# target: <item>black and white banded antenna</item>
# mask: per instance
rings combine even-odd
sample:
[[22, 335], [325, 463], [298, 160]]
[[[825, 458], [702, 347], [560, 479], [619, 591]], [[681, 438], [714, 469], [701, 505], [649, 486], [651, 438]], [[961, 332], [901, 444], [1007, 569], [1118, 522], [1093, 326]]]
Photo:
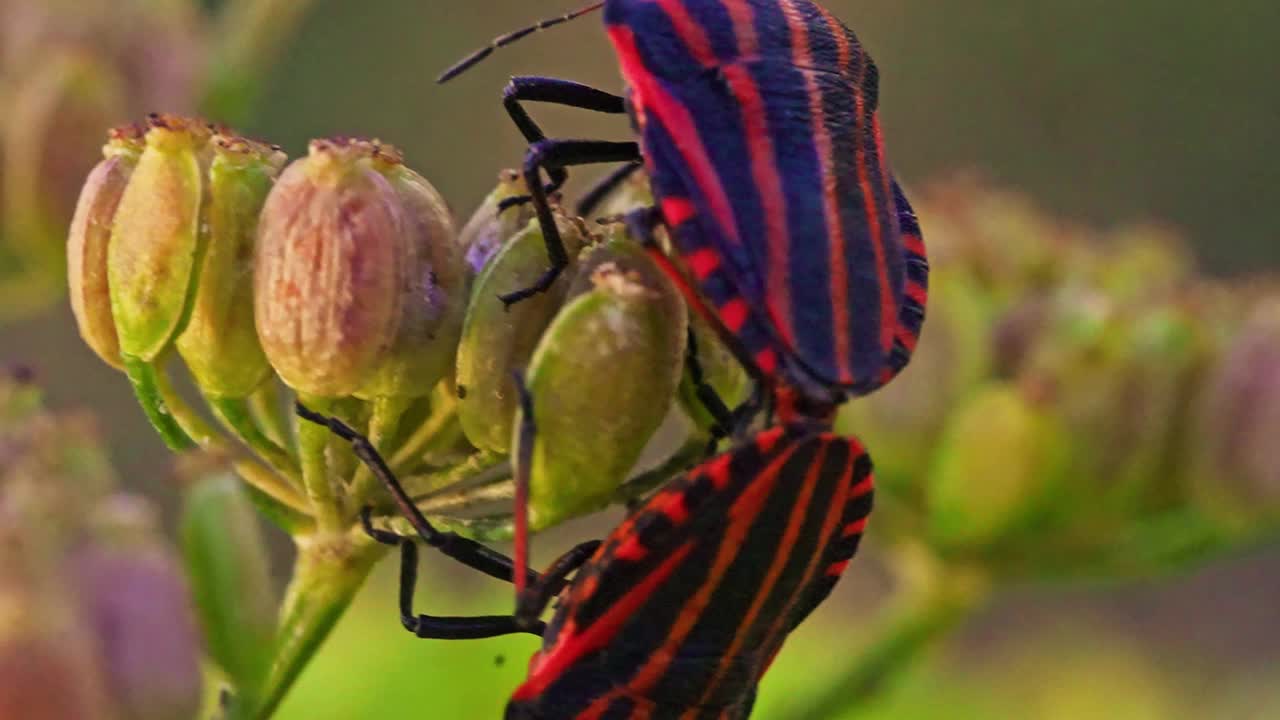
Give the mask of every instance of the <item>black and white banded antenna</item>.
[[599, 1], [560, 16], [541, 20], [531, 25], [494, 38], [488, 45], [475, 51], [442, 72], [437, 79], [437, 83], [444, 83], [458, 76], [488, 57], [497, 49], [511, 44], [531, 34], [569, 21], [602, 8], [606, 2]]

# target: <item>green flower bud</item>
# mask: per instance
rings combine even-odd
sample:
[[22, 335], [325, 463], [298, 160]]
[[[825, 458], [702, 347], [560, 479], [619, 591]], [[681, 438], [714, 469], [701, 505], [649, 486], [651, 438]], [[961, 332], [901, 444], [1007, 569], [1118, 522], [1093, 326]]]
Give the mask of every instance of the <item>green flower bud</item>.
[[82, 338], [106, 363], [121, 369], [122, 363], [108, 286], [108, 246], [117, 209], [142, 150], [142, 131], [132, 125], [112, 130], [107, 144], [103, 149], [104, 158], [90, 173], [82, 189], [68, 236], [67, 247], [68, 277], [71, 305]]
[[1054, 416], [1029, 402], [1016, 388], [1006, 384], [993, 384], [979, 391], [957, 410], [945, 429], [926, 490], [931, 535], [941, 546], [952, 549], [982, 549], [1028, 527], [1050, 506], [1063, 474], [1067, 448], [1061, 427]]
[[452, 367], [467, 301], [467, 281], [450, 211], [443, 198], [426, 179], [404, 165], [398, 149], [380, 143], [374, 156], [373, 167], [387, 179], [396, 192], [408, 221], [399, 252], [401, 304], [397, 332], [388, 351], [369, 380], [357, 394], [363, 397], [418, 397], [426, 395]]
[[616, 240], [589, 253], [581, 277], [593, 287], [570, 300], [546, 330], [530, 362], [527, 379], [538, 430], [532, 454], [529, 503], [531, 528], [539, 529], [604, 505], [632, 468], [671, 407], [683, 365], [687, 327], [682, 298], [678, 290], [637, 244]]
[[1280, 388], [1280, 296], [1262, 298], [1251, 309], [1209, 377], [1197, 429], [1200, 443], [1193, 481], [1195, 492], [1212, 507], [1231, 517], [1248, 522], [1258, 519], [1273, 520], [1280, 517]]
[[202, 208], [210, 131], [204, 124], [191, 119], [152, 115], [144, 149], [119, 205], [108, 247], [108, 278], [112, 307], [122, 354], [145, 361], [155, 360], [181, 332], [188, 316], [195, 285], [195, 272], [203, 256]]
[[526, 227], [534, 215], [532, 205], [528, 203], [505, 209], [500, 214], [498, 209], [503, 200], [527, 195], [527, 190], [519, 173], [513, 170], [504, 170], [499, 176], [498, 184], [477, 209], [459, 233], [459, 245], [463, 251], [469, 276], [468, 284], [478, 275], [509, 239]]
[[645, 172], [637, 171], [632, 174], [600, 202], [593, 215], [604, 218], [620, 216], [637, 209], [642, 208], [653, 207], [655, 203], [649, 181]]
[[459, 398], [458, 417], [466, 437], [478, 448], [506, 453], [511, 447], [512, 423], [518, 404], [510, 373], [526, 367], [540, 338], [559, 308], [574, 275], [575, 257], [590, 239], [582, 223], [558, 214], [558, 227], [572, 264], [547, 291], [506, 308], [499, 298], [500, 294], [532, 285], [547, 268], [547, 255], [541, 231], [536, 219], [505, 245], [476, 279], [457, 352], [456, 381]]
[[269, 191], [285, 160], [282, 151], [228, 134], [213, 137], [213, 158], [209, 170], [207, 201], [202, 232], [207, 233], [207, 242], [189, 322], [176, 344], [199, 387], [211, 397], [241, 398], [250, 394], [271, 372], [258, 340], [253, 319], [253, 261], [259, 215]]
[[261, 216], [255, 268], [255, 319], [260, 341], [270, 363], [286, 383], [298, 391], [316, 396], [339, 397], [356, 393], [385, 358], [396, 337], [403, 303], [405, 235], [410, 224], [397, 191], [372, 165], [373, 146], [367, 142], [339, 139], [312, 141], [308, 157], [296, 161], [286, 168], [268, 197]]

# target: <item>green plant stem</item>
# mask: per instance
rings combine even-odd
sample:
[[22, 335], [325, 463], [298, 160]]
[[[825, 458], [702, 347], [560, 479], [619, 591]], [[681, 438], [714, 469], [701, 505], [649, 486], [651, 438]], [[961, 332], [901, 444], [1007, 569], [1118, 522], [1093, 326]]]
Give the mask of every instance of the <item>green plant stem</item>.
[[133, 387], [135, 395], [148, 419], [169, 448], [177, 453], [195, 449], [197, 444], [172, 415], [170, 407], [166, 402], [162, 394], [162, 373], [153, 363], [126, 356], [124, 360], [126, 373]]
[[295, 453], [296, 449], [292, 445], [289, 427], [283, 415], [279, 384], [273, 378], [263, 383], [249, 398], [249, 410], [263, 433], [274, 443]]
[[261, 701], [250, 717], [261, 719], [269, 718], [350, 604], [372, 568], [388, 549], [371, 541], [358, 530], [344, 533], [324, 533], [296, 538], [298, 552], [293, 574], [282, 605], [275, 652], [271, 668], [260, 694]]
[[[412, 398], [398, 397], [377, 397], [372, 402], [372, 414], [369, 425], [368, 438], [375, 449], [386, 458], [387, 445], [393, 438], [401, 418], [412, 403]], [[357, 470], [351, 485], [351, 507], [357, 509], [369, 503], [369, 498], [378, 487], [378, 481], [367, 467], [362, 464]]]
[[886, 612], [886, 617], [872, 626], [880, 629], [877, 635], [837, 677], [819, 697], [791, 716], [797, 720], [804, 718], [842, 718], [855, 709], [864, 708], [890, 687], [894, 679], [965, 618], [969, 617], [986, 595], [985, 583], [977, 582], [960, 570], [955, 576], [934, 578], [929, 587], [918, 594], [910, 592]]
[[209, 114], [231, 122], [243, 121], [256, 100], [261, 80], [282, 50], [288, 46], [314, 0], [232, 0], [221, 14], [218, 24], [214, 71], [202, 105]]
[[425, 448], [431, 445], [436, 438], [447, 428], [450, 422], [456, 420], [456, 400], [445, 393], [436, 393], [440, 401], [432, 403], [431, 414], [405, 441], [389, 460], [390, 467], [397, 472], [404, 472], [412, 469], [412, 463], [417, 461]]
[[[299, 454], [304, 488], [311, 503], [313, 516], [317, 519], [319, 529], [323, 532], [337, 532], [341, 525], [341, 513], [330, 477], [326, 451], [331, 434], [328, 428], [311, 422], [301, 422], [298, 426]], [[299, 397], [300, 401], [313, 411], [326, 414], [331, 413], [334, 403], [329, 399], [310, 397]]]
[[285, 449], [275, 443], [262, 432], [250, 413], [248, 403], [243, 399], [219, 398], [206, 397], [207, 403], [219, 420], [230, 430], [251, 450], [276, 471], [295, 483], [300, 482], [300, 470], [296, 461]]

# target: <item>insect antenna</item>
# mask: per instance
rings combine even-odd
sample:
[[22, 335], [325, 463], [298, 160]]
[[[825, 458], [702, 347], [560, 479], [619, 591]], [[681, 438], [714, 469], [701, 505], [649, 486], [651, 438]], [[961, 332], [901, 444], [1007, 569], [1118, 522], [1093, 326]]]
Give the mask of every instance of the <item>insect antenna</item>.
[[492, 54], [494, 50], [508, 45], [535, 32], [567, 22], [581, 16], [602, 8], [605, 2], [599, 1], [560, 16], [541, 20], [531, 25], [494, 38], [490, 44], [475, 51], [442, 72], [437, 79], [437, 83], [444, 83], [463, 73]]

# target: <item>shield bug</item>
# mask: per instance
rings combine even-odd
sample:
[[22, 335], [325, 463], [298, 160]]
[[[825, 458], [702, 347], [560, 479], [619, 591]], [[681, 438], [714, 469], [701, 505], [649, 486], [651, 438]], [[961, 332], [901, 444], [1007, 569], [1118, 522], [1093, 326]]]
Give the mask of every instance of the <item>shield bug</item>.
[[[373, 527], [365, 514], [366, 530], [376, 539], [401, 549], [400, 613], [403, 625], [419, 637], [450, 639], [477, 638], [524, 632], [542, 636], [542, 647], [532, 656], [526, 680], [512, 693], [505, 718], [699, 717], [744, 718], [750, 714], [758, 683], [788, 636], [829, 594], [858, 547], [873, 500], [871, 462], [858, 441], [802, 425], [771, 427], [673, 479], [632, 511], [603, 541], [580, 544], [554, 562], [545, 574], [537, 574], [472, 541], [436, 531], [405, 495], [369, 443], [340, 423], [305, 412], [349, 440], [390, 489], [427, 544], [493, 576], [528, 585], [518, 595], [516, 612], [511, 616], [443, 617], [418, 614], [412, 609], [418, 552], [413, 540]], [[559, 603], [549, 624], [538, 619], [553, 599]], [[517, 484], [526, 464], [523, 460], [517, 462]]]
[[[503, 91], [504, 107], [530, 145], [522, 170], [530, 195], [507, 202], [531, 201], [542, 226], [551, 266], [537, 282], [502, 297], [512, 303], [545, 290], [567, 263], [546, 198], [565, 183], [568, 167], [593, 163], [628, 163], [605, 180], [606, 187], [642, 166], [650, 177], [655, 202], [644, 221], [667, 228], [676, 248], [672, 260], [689, 280], [691, 297], [717, 324], [743, 365], [768, 387], [779, 380], [824, 406], [872, 391], [892, 379], [908, 362], [924, 319], [928, 268], [918, 223], [886, 160], [878, 116], [879, 70], [850, 29], [812, 0], [606, 0], [502, 36], [444, 72], [440, 81], [451, 79], [505, 45], [540, 30], [601, 9], [626, 85], [625, 97], [563, 79], [529, 76], [514, 77]], [[526, 102], [554, 103], [602, 113], [629, 114], [639, 139], [625, 142], [548, 138], [523, 107]]]

